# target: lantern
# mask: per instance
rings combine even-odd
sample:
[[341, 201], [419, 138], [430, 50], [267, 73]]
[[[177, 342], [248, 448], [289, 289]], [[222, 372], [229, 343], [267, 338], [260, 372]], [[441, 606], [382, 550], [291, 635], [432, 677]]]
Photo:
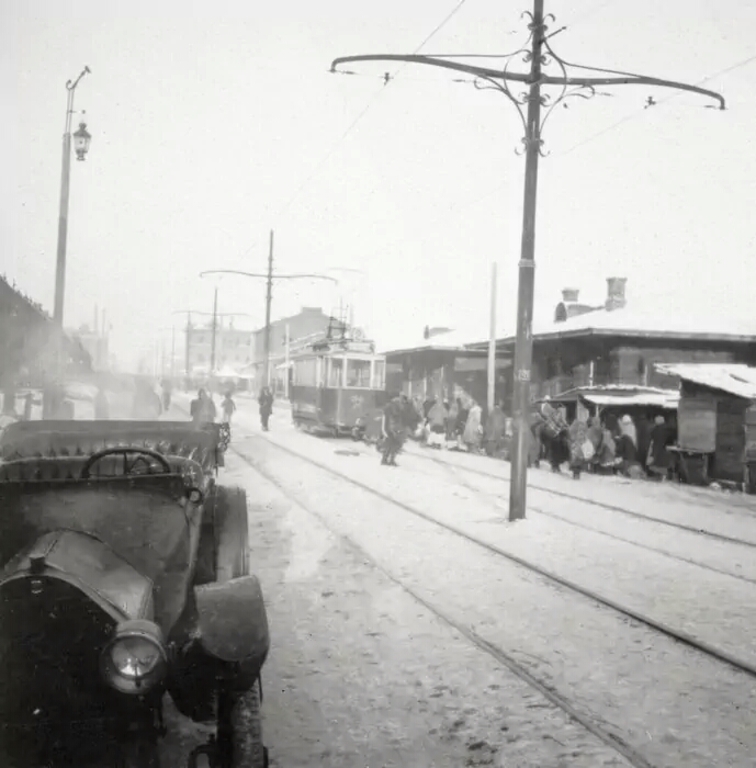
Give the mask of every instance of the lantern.
[[86, 129], [86, 125], [83, 121], [79, 126], [79, 129], [73, 134], [74, 142], [74, 147], [78, 161], [83, 161], [88, 151], [91, 140], [91, 136]]

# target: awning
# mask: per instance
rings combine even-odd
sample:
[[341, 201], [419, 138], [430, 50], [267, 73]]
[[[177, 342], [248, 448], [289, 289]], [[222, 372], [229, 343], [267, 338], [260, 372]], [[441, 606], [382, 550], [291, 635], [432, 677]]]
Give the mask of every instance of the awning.
[[592, 394], [587, 394], [581, 395], [585, 400], [595, 405], [606, 407], [619, 407], [623, 406], [634, 407], [656, 407], [670, 409], [677, 409], [679, 401], [679, 394], [675, 393], [670, 393], [669, 395], [656, 393], [641, 393], [634, 395], [628, 396], [605, 394]]

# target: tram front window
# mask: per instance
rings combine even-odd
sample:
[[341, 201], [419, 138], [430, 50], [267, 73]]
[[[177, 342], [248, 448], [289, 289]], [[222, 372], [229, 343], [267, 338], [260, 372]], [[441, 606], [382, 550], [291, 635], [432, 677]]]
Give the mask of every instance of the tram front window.
[[372, 389], [379, 390], [383, 390], [385, 387], [385, 362], [381, 360], [374, 360], [374, 368], [372, 385]]
[[347, 387], [366, 388], [370, 387], [370, 361], [362, 360], [347, 360]]
[[329, 358], [328, 375], [328, 381], [327, 386], [333, 388], [337, 388], [342, 386], [342, 382], [343, 360], [339, 358]]

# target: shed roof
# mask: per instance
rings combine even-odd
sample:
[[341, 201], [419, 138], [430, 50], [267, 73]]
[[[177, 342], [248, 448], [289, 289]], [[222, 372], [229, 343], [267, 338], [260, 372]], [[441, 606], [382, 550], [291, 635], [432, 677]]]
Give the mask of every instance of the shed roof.
[[607, 385], [599, 387], [581, 387], [573, 389], [551, 398], [551, 402], [571, 402], [579, 399], [583, 399], [595, 405], [606, 407], [656, 407], [670, 409], [676, 409], [679, 401], [679, 391], [645, 387], [631, 387], [619, 385]]
[[706, 387], [726, 392], [745, 399], [756, 399], [756, 368], [750, 367], [744, 364], [687, 363], [685, 364], [656, 364], [656, 368], [661, 372]]
[[448, 332], [435, 335], [429, 338], [416, 338], [403, 343], [402, 346], [382, 348], [381, 352], [386, 355], [391, 355], [423, 351], [465, 351], [468, 345], [479, 341], [482, 336], [478, 333], [473, 333], [457, 330], [453, 330]]

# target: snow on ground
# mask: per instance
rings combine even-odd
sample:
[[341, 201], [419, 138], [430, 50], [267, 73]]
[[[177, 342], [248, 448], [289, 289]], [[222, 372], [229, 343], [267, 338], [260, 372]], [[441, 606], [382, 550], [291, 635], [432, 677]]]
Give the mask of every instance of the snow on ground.
[[[409, 768], [459, 768], [463, 766], [500, 766], [510, 768], [594, 768], [629, 765], [623, 759], [427, 610], [312, 515], [230, 454], [221, 482], [246, 486], [250, 505], [251, 565], [262, 581], [271, 626], [272, 650], [264, 671], [264, 728], [273, 768]], [[237, 446], [268, 461], [271, 448], [255, 438], [237, 442]], [[288, 486], [290, 466], [279, 467]]]
[[[242, 438], [241, 433], [256, 429], [241, 418], [232, 444], [287, 489], [288, 495], [323, 518], [340, 533], [349, 536], [380, 565], [430, 603], [508, 653], [585, 713], [598, 717], [607, 729], [639, 750], [653, 765], [710, 768], [714, 765], [748, 766], [755, 747], [750, 705], [755, 688], [751, 678], [553, 584], [449, 532], [421, 520], [371, 494], [280, 451], [262, 437]], [[523, 736], [521, 752], [497, 738], [495, 724], [508, 711], [522, 705], [521, 694], [496, 695], [494, 699], [507, 710], [482, 708], [470, 700], [471, 692], [487, 691], [485, 682], [501, 672], [493, 659], [485, 662], [479, 683], [470, 681], [470, 657], [461, 653], [443, 655], [434, 639], [443, 629], [439, 626], [427, 628], [407, 655], [412, 674], [400, 674], [397, 682], [379, 681], [351, 672], [341, 675], [356, 685], [373, 689], [381, 704], [378, 710], [410, 727], [415, 706], [402, 697], [394, 700], [385, 688], [435, 678], [456, 692], [447, 718], [465, 719], [468, 739], [482, 739], [496, 748], [494, 764], [503, 766], [600, 765], [577, 756], [559, 758], [541, 737]], [[374, 658], [382, 668], [394, 668], [403, 651], [397, 645], [414, 637], [413, 620], [426, 612], [410, 603], [405, 611], [374, 615], [365, 617], [367, 631], [391, 632]], [[313, 643], [307, 663], [318, 664], [318, 643], [327, 632], [327, 645], [336, 642], [330, 656], [340, 657], [340, 646], [354, 643], [353, 627], [341, 625], [334, 609], [324, 602], [303, 621], [301, 640], [306, 648]], [[411, 467], [380, 468], [377, 453], [365, 474], [382, 478], [382, 487], [394, 494], [401, 488], [421, 488]], [[375, 763], [365, 759], [365, 765], [465, 765], [452, 753], [448, 762], [418, 762], [412, 753], [396, 755], [394, 764], [378, 751]], [[425, 690], [421, 697], [431, 705], [427, 717], [441, 746], [450, 727]], [[374, 715], [375, 702], [365, 708], [347, 700], [350, 715], [340, 722], [356, 729]], [[272, 438], [317, 446], [322, 458], [334, 448], [303, 435], [283, 432]], [[426, 509], [453, 508], [453, 484], [445, 485], [446, 501], [426, 496]], [[348, 465], [348, 471], [361, 474], [364, 457], [334, 456]], [[352, 578], [336, 578], [335, 595], [354, 588]], [[365, 588], [355, 606], [373, 602], [373, 588]], [[298, 516], [294, 527], [307, 526], [305, 514]], [[311, 584], [304, 584], [311, 601], [317, 597]], [[478, 505], [478, 519], [493, 515]], [[366, 694], [355, 687], [355, 695], [362, 701]], [[552, 732], [552, 737], [564, 743], [562, 736]], [[425, 487], [443, 486], [436, 480]], [[316, 550], [323, 547], [313, 535]]]
[[[380, 467], [378, 454], [374, 451], [352, 456], [340, 455], [337, 450], [354, 449], [348, 441], [342, 447], [296, 432], [271, 432], [269, 438], [369, 486], [466, 533], [573, 581], [603, 596], [727, 651], [756, 666], [756, 585], [620, 541], [543, 516], [531, 518], [516, 524], [505, 523], [508, 512], [506, 501], [484, 496], [458, 484], [441, 466], [404, 455], [399, 469]], [[566, 509], [575, 502], [562, 498], [561, 505]], [[694, 542], [694, 549], [707, 546], [705, 542]], [[606, 516], [618, 514], [605, 510]]]

